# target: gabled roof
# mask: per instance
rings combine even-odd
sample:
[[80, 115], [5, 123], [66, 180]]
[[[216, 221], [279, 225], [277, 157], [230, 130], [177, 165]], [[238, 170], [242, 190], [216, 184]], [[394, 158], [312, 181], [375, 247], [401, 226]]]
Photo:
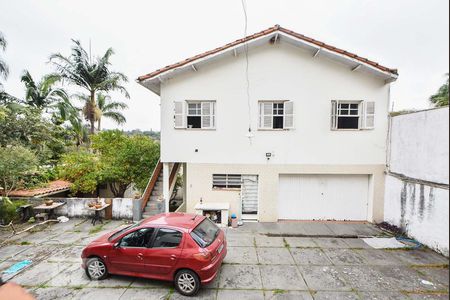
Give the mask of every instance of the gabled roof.
[[160, 83], [167, 76], [173, 76], [179, 71], [190, 69], [196, 71], [196, 65], [205, 63], [210, 60], [224, 54], [229, 53], [236, 55], [247, 45], [259, 45], [268, 41], [275, 42], [282, 40], [300, 47], [311, 49], [313, 57], [320, 55], [328, 56], [344, 63], [349, 64], [352, 70], [365, 70], [385, 78], [386, 82], [391, 82], [396, 80], [398, 76], [398, 70], [383, 66], [376, 62], [311, 38], [306, 36], [284, 28], [279, 25], [276, 25], [265, 30], [227, 44], [221, 47], [216, 48], [167, 66], [144, 75], [137, 78], [137, 82], [158, 94], [160, 91]]

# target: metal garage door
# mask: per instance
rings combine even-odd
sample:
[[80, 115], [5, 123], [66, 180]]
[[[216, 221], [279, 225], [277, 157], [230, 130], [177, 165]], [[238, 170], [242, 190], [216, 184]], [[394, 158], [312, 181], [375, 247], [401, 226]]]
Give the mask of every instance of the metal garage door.
[[369, 179], [368, 175], [280, 175], [279, 182], [278, 212], [279, 214], [278, 219], [297, 220], [367, 220], [368, 210], [368, 193]]

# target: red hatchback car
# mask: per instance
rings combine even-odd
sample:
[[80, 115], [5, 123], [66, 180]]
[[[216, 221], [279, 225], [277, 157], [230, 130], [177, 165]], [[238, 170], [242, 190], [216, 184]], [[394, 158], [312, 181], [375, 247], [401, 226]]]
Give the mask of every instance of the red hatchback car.
[[160, 280], [173, 281], [178, 292], [187, 296], [192, 296], [196, 294], [202, 284], [207, 284], [215, 278], [227, 252], [227, 245], [224, 232], [206, 217], [192, 214], [174, 213], [168, 213], [154, 216], [114, 232], [104, 235], [90, 243], [82, 252], [82, 266], [86, 271], [87, 275], [93, 280], [102, 280], [109, 274], [114, 274], [141, 277]]

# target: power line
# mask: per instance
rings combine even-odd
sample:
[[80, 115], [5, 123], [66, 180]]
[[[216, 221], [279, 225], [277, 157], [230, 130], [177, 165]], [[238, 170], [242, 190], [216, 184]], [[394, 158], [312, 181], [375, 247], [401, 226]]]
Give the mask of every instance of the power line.
[[[246, 64], [245, 72], [246, 80], [246, 92], [247, 96], [248, 114], [249, 120], [248, 127], [249, 135], [248, 133], [249, 138], [252, 136], [251, 131], [252, 131], [251, 126], [251, 122], [252, 118], [251, 111], [250, 89], [249, 68], [248, 48], [248, 44], [246, 41], [244, 44], [244, 48]], [[245, 0], [241, 0], [242, 7], [244, 16], [244, 39], [247, 38], [248, 19], [247, 12], [247, 7], [246, 2]]]

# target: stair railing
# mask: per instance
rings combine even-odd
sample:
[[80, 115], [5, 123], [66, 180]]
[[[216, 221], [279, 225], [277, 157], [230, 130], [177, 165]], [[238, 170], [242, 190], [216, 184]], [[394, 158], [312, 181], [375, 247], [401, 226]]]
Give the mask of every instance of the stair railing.
[[156, 183], [160, 174], [162, 170], [162, 164], [159, 159], [158, 162], [154, 169], [146, 188], [141, 198], [141, 209], [143, 212], [149, 200]]

